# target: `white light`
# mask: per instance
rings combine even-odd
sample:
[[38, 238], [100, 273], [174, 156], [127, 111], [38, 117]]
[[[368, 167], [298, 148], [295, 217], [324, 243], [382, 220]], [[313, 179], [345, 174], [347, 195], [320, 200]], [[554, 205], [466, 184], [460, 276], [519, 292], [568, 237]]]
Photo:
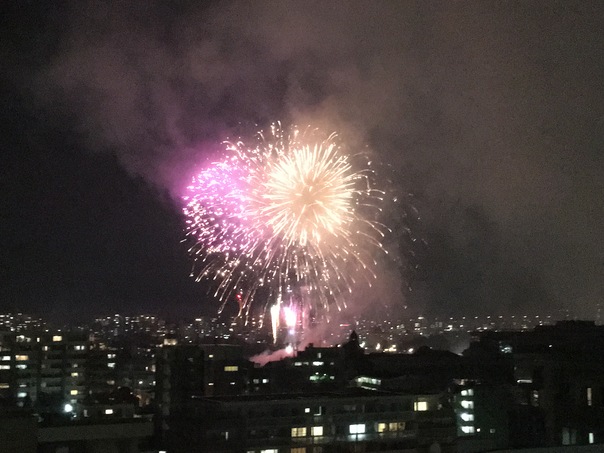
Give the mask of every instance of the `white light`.
[[428, 403], [425, 401], [416, 401], [414, 404], [414, 410], [417, 411], [427, 411], [428, 409]]
[[73, 411], [73, 406], [70, 404], [68, 403], [64, 405], [64, 412], [68, 413]]
[[105, 409], [105, 414], [108, 415], [112, 415], [114, 411], [112, 410], [114, 409]]
[[466, 422], [475, 420], [474, 419], [474, 415], [473, 414], [465, 413], [465, 412], [460, 415], [460, 417], [461, 419]]
[[472, 409], [474, 408], [474, 404], [473, 401], [467, 400], [462, 400], [461, 402], [461, 406], [465, 409]]
[[349, 425], [349, 433], [352, 434], [361, 434], [365, 433], [365, 424], [351, 424], [353, 425]]
[[311, 436], [323, 436], [323, 426], [315, 426], [311, 428]]

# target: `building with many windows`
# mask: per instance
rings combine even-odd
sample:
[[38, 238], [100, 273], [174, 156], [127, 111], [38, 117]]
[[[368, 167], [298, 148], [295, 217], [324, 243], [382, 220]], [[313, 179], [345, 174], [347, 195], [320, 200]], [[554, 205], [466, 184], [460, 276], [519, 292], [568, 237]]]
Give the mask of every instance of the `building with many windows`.
[[235, 397], [198, 398], [193, 400], [180, 412], [173, 412], [168, 420], [170, 428], [165, 442], [169, 452], [217, 451], [243, 451], [249, 453], [297, 453], [363, 451], [417, 451], [437, 444], [442, 452], [453, 451], [456, 436], [455, 419], [452, 408], [442, 404], [442, 394], [421, 395], [396, 394], [358, 389], [348, 389], [342, 392], [269, 395], [243, 395]]
[[43, 411], [59, 407], [67, 403], [74, 405], [80, 404], [85, 396], [85, 367], [89, 345], [86, 335], [77, 333], [18, 333], [0, 333], [0, 395], [6, 400], [14, 402], [17, 407], [35, 407]]

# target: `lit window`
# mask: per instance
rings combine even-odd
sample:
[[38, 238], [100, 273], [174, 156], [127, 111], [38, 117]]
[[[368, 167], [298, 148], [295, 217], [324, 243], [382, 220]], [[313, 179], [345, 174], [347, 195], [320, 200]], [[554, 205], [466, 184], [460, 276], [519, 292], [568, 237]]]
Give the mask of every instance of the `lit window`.
[[78, 390], [74, 389], [70, 390], [70, 395], [74, 395], [72, 396], [78, 395]]
[[27, 369], [27, 365], [25, 364], [17, 364], [16, 367], [18, 369]]
[[5, 389], [10, 388], [10, 385], [7, 383], [0, 383], [0, 389]]
[[74, 348], [77, 351], [81, 351], [85, 350], [85, 345], [75, 345]]
[[61, 342], [62, 340], [62, 336], [60, 335], [55, 335], [52, 337], [52, 341], [55, 342]]
[[464, 412], [464, 413], [461, 414], [460, 417], [464, 422], [474, 421], [474, 415], [469, 413]]
[[533, 390], [532, 395], [531, 404], [534, 406], [539, 406], [539, 391], [537, 390]]
[[25, 392], [18, 392], [17, 395], [18, 398], [23, 398], [27, 397], [27, 393]]
[[588, 435], [589, 439], [588, 437], [588, 442], [589, 444], [593, 444], [594, 442], [594, 433], [592, 432], [591, 431]]
[[416, 401], [414, 404], [414, 411], [427, 411], [428, 409], [428, 405], [427, 401]]
[[461, 429], [463, 433], [468, 434], [472, 434], [476, 431], [475, 430], [474, 426], [461, 426]]
[[592, 406], [592, 389], [591, 387], [587, 387], [586, 391], [587, 403], [588, 406]]
[[[384, 424], [384, 428], [385, 430], [394, 432], [395, 431], [401, 431], [405, 430], [406, 426], [406, 422], [391, 422], [386, 425], [387, 424]], [[378, 428], [379, 430], [379, 426], [378, 424]], [[379, 431], [377, 432], [381, 432], [383, 431]]]
[[78, 377], [79, 375], [80, 374], [76, 372], [72, 372], [71, 375], [71, 377]]
[[113, 353], [109, 353], [108, 355], [107, 353], [107, 358], [110, 359], [114, 359], [116, 356], [117, 355]]
[[315, 426], [311, 428], [311, 436], [323, 436], [323, 426]]
[[104, 410], [105, 415], [112, 415], [114, 413], [113, 409], [105, 409], [105, 412]]
[[305, 437], [307, 432], [307, 431], [306, 427], [294, 427], [292, 428], [291, 429], [291, 437]]
[[259, 451], [261, 452], [259, 453], [278, 453], [278, 450], [276, 449], [264, 449]]
[[474, 407], [474, 402], [469, 400], [462, 400], [461, 402], [461, 406], [465, 409], [473, 409]]
[[310, 413], [311, 409], [307, 407], [306, 409], [305, 407], [305, 413]]
[[365, 424], [351, 424], [353, 425], [349, 425], [349, 433], [352, 434], [361, 434], [365, 433]]
[[313, 361], [312, 364], [314, 366], [323, 366], [324, 364], [324, 362], [322, 361]]
[[225, 366], [224, 369], [225, 372], [237, 372], [238, 370], [238, 366]]
[[265, 384], [269, 382], [269, 379], [265, 378], [263, 380], [262, 378], [262, 383]]
[[466, 389], [461, 391], [461, 396], [473, 396], [474, 394], [473, 389]]
[[16, 355], [15, 358], [16, 361], [25, 361], [29, 360], [29, 359], [28, 355]]
[[7, 356], [2, 356], [1, 360], [4, 361], [9, 361], [11, 360], [11, 356], [9, 355]]
[[113, 362], [111, 362], [107, 364], [107, 367], [111, 368], [115, 368], [115, 363]]
[[295, 447], [290, 449], [290, 453], [306, 453], [306, 448], [304, 447]]
[[387, 427], [386, 423], [378, 423], [377, 426], [377, 431], [378, 433], [382, 433], [387, 431]]

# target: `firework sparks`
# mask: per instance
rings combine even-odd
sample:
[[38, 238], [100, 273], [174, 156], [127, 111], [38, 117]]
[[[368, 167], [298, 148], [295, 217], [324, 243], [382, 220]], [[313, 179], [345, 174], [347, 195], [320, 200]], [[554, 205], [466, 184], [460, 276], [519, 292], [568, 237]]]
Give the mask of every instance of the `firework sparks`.
[[198, 280], [207, 279], [215, 282], [217, 297], [225, 303], [235, 298], [239, 305], [241, 314], [247, 315], [255, 299], [266, 307], [279, 307], [286, 301], [318, 316], [335, 306], [340, 310], [346, 306], [346, 297], [360, 278], [370, 283], [373, 278], [376, 252], [383, 251], [381, 244], [385, 229], [378, 221], [383, 192], [376, 188], [371, 164], [359, 154], [346, 154], [336, 135], [323, 136], [316, 130], [301, 134], [294, 127], [285, 132], [275, 124], [268, 135], [259, 134], [256, 146], [248, 147], [243, 142], [227, 143], [224, 158], [198, 174], [187, 189], [184, 212], [187, 218], [187, 235], [195, 242], [190, 251], [196, 262], [193, 275]]

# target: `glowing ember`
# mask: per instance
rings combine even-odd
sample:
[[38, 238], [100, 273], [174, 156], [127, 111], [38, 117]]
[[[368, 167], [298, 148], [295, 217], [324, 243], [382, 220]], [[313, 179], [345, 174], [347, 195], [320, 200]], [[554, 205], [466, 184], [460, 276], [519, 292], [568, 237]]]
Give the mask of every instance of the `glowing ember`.
[[291, 307], [287, 306], [283, 307], [283, 313], [285, 321], [286, 326], [289, 328], [294, 328], [296, 327], [297, 319], [297, 314], [295, 310]]

